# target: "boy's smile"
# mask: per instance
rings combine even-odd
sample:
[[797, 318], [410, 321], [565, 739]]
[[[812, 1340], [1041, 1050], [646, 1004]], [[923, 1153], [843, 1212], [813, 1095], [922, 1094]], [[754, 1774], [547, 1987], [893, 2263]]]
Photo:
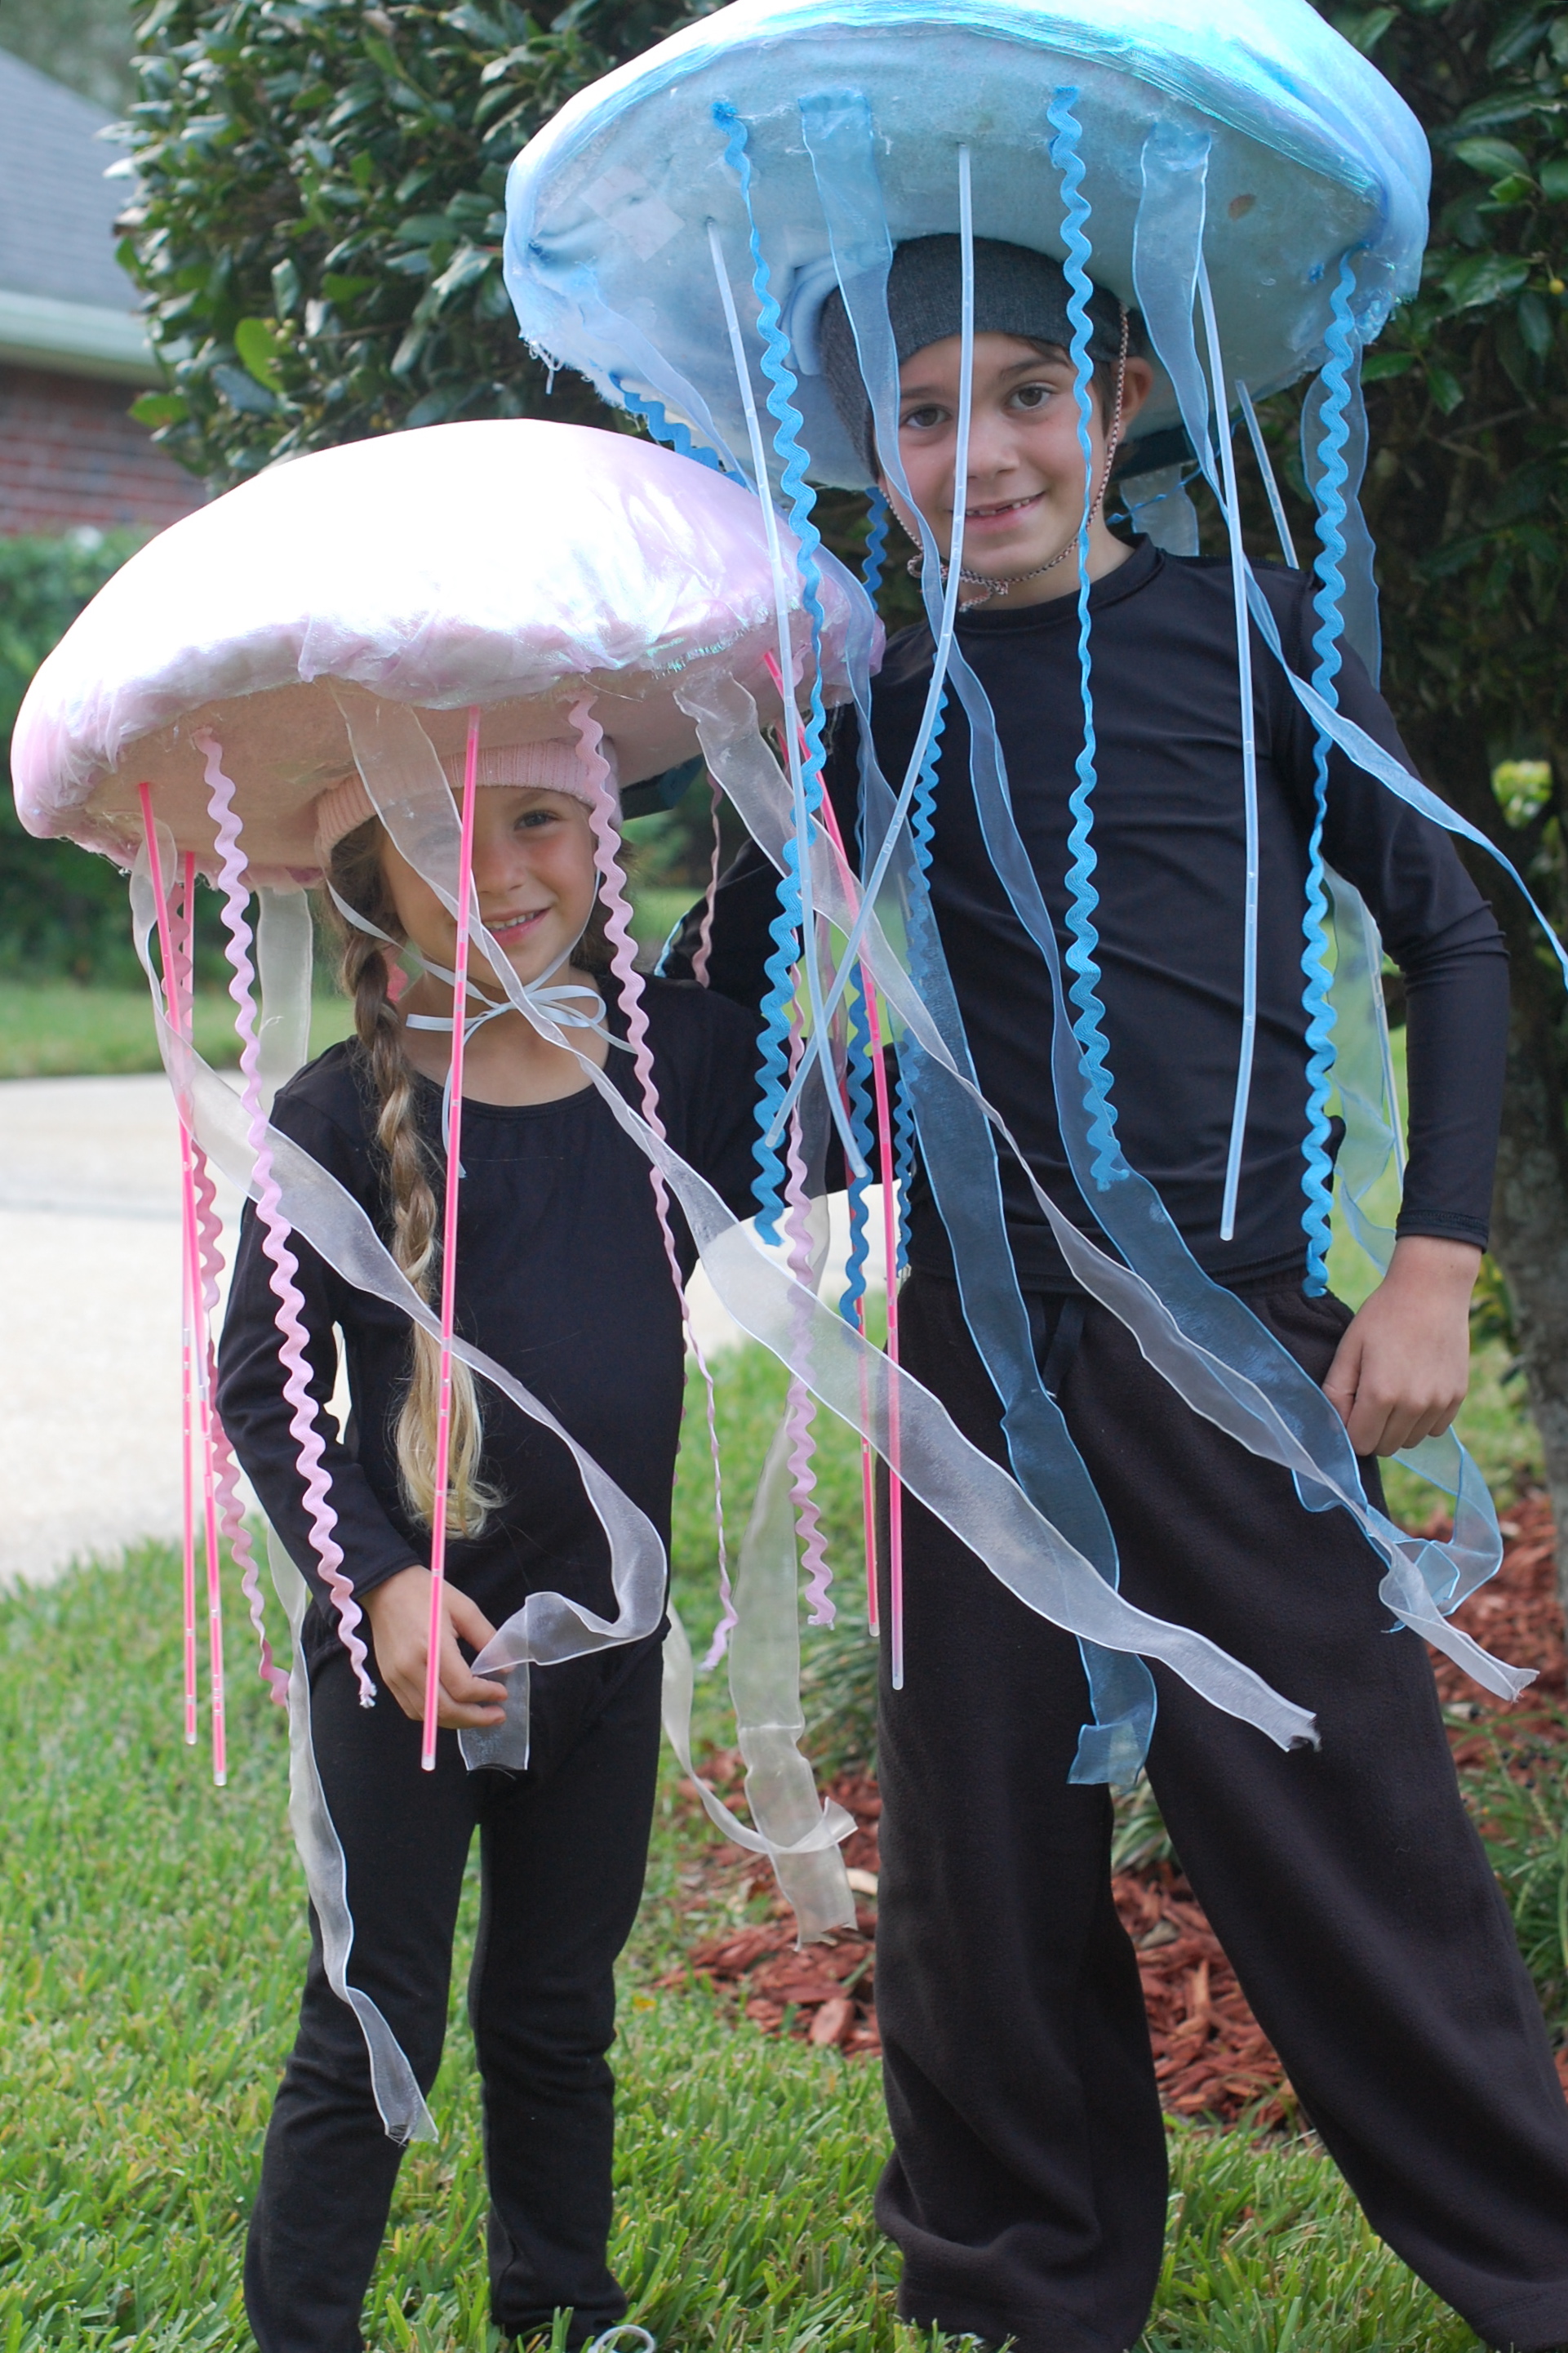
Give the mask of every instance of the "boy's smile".
[[[1075, 591], [1078, 575], [1074, 546], [1083, 511], [1084, 476], [1073, 368], [1065, 352], [989, 331], [974, 336], [972, 415], [963, 512], [963, 568], [1016, 584], [995, 593], [998, 600], [1020, 606]], [[900, 452], [916, 504], [927, 519], [944, 559], [951, 554], [954, 518], [954, 481], [962, 342], [956, 334], [916, 352], [900, 371]], [[1127, 553], [1097, 512], [1090, 527], [1090, 577], [1115, 568]], [[1122, 404], [1124, 426], [1144, 402], [1152, 380], [1147, 362], [1132, 357], [1126, 362]], [[1098, 378], [1090, 431], [1097, 487], [1105, 464], [1106, 429]], [[913, 521], [898, 492], [884, 480], [884, 489], [908, 529]], [[1040, 577], [1026, 580], [1064, 550], [1067, 557]]]

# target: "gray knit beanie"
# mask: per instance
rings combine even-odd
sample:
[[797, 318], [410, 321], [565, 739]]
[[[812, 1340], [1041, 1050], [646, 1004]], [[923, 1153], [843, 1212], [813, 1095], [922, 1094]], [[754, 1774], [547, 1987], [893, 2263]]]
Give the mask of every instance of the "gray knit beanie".
[[[998, 332], [1068, 349], [1073, 333], [1068, 313], [1069, 290], [1061, 264], [1043, 254], [1005, 241], [974, 239], [974, 332]], [[962, 249], [959, 237], [948, 233], [904, 242], [894, 252], [887, 286], [888, 307], [900, 365], [922, 348], [960, 332], [962, 314]], [[836, 286], [824, 303], [817, 328], [823, 373], [837, 412], [873, 475], [877, 470], [873, 419], [843, 298]], [[1121, 308], [1115, 297], [1098, 288], [1090, 297], [1090, 356], [1114, 364], [1120, 351]], [[1130, 349], [1142, 348], [1134, 316]]]

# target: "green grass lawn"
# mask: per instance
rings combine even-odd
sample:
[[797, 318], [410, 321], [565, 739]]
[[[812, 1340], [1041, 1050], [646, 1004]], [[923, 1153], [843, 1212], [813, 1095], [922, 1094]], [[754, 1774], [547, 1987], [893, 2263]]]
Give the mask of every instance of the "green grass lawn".
[[[243, 2232], [268, 2108], [290, 2036], [306, 1947], [302, 1884], [287, 1831], [284, 1725], [248, 1672], [247, 1635], [237, 1606], [230, 1614], [230, 1785], [218, 1793], [179, 1735], [178, 1567], [172, 1554], [153, 1546], [0, 1602], [0, 1832], [10, 1866], [0, 1881], [0, 2348], [5, 2353], [241, 2347], [247, 2342], [238, 2293]], [[875, 2066], [763, 2039], [702, 1995], [654, 1989], [672, 1956], [675, 1876], [701, 1831], [675, 1802], [675, 1768], [667, 1760], [646, 1905], [623, 1970], [616, 2262], [639, 2318], [669, 2348], [698, 2353], [915, 2353], [916, 2337], [893, 2319], [894, 2263], [870, 2221], [871, 2191], [887, 2144]], [[1144, 2353], [1468, 2353], [1476, 2342], [1367, 2232], [1316, 2147], [1174, 2128], [1172, 2247]], [[370, 2346], [444, 2353], [494, 2346], [486, 2320], [477, 2084], [457, 1990], [447, 2060], [432, 2104], [443, 2139], [406, 2162], [366, 2326]], [[783, 1388], [776, 1367], [752, 1350], [720, 1361], [720, 1408], [731, 1506], [744, 1505]], [[700, 1414], [691, 1414], [678, 1495], [674, 1552], [679, 1600], [697, 1640], [712, 1623], [714, 1549]], [[819, 1460], [825, 1514], [847, 1599], [859, 1581], [858, 1458], [847, 1432], [829, 1424]], [[713, 1680], [700, 1688], [699, 1731], [721, 1737], [725, 1721]], [[465, 1958], [476, 1910], [470, 1881], [459, 1942]]]
[[[35, 986], [0, 981], [0, 1080], [78, 1075], [114, 1075], [157, 1071], [160, 1066], [148, 990], [79, 987], [68, 982]], [[232, 1002], [220, 991], [201, 991], [195, 999], [195, 1037], [198, 1050], [215, 1066], [233, 1066], [238, 1060]], [[352, 1029], [352, 1011], [346, 1000], [330, 995], [317, 997], [312, 1009], [310, 1052], [318, 1053]]]
[[[241, 1670], [242, 1630], [235, 1611], [230, 1787], [217, 1793], [179, 1736], [177, 1564], [167, 1551], [153, 1548], [0, 1604], [0, 1799], [9, 1865], [0, 1894], [6, 1966], [0, 1986], [0, 2344], [8, 2353], [241, 2347], [240, 2247], [267, 2110], [289, 2042], [306, 1945], [300, 1879], [286, 1831], [283, 1724]], [[616, 2261], [641, 2318], [668, 2347], [779, 2353], [915, 2344], [892, 2318], [893, 2263], [870, 2222], [870, 2193], [886, 2146], [876, 2069], [733, 2027], [705, 1997], [652, 1992], [646, 1982], [668, 1956], [664, 1930], [651, 1919], [629, 1955], [624, 1985]], [[1459, 2353], [1475, 2343], [1365, 2231], [1326, 2163], [1308, 2143], [1267, 2147], [1188, 2129], [1173, 2132], [1173, 2240], [1147, 2350]], [[443, 2140], [406, 2162], [370, 2314], [367, 2341], [380, 2348], [487, 2348], [477, 2084], [456, 1995], [448, 2054], [432, 2103]], [[654, 1855], [657, 1882], [677, 1861], [668, 1778]], [[473, 1936], [472, 1886], [461, 1935]]]

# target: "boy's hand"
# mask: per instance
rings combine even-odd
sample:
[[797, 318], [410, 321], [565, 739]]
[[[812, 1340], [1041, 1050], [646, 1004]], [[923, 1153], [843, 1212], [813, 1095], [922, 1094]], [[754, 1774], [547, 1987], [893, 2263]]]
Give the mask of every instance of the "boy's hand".
[[1397, 1240], [1387, 1273], [1347, 1328], [1322, 1388], [1343, 1421], [1357, 1455], [1389, 1455], [1447, 1430], [1465, 1396], [1468, 1378], [1468, 1305], [1482, 1254], [1476, 1246], [1436, 1238], [1411, 1236]]
[[[374, 1588], [364, 1598], [363, 1608], [371, 1623], [377, 1670], [405, 1715], [418, 1723], [424, 1720], [430, 1604], [431, 1576], [427, 1568], [413, 1564]], [[500, 1725], [505, 1715], [505, 1686], [474, 1675], [458, 1648], [458, 1636], [478, 1652], [496, 1631], [474, 1602], [461, 1590], [444, 1583], [442, 1590], [443, 1626], [439, 1673], [438, 1725], [447, 1729]]]

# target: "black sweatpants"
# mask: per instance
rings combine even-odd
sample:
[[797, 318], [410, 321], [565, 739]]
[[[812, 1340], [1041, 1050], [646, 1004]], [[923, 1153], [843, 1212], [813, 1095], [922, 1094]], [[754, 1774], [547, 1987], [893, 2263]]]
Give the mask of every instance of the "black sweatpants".
[[[347, 1978], [376, 2001], [426, 2093], [442, 2056], [455, 1924], [467, 1852], [479, 1827], [484, 1890], [468, 2000], [483, 2085], [492, 2320], [506, 2335], [548, 2330], [556, 2308], [572, 2306], [574, 2347], [623, 2317], [626, 2302], [605, 2259], [612, 2211], [613, 2077], [605, 2054], [614, 2035], [614, 1966], [640, 1902], [657, 1771], [662, 1650], [658, 1641], [534, 1672], [531, 1767], [520, 1778], [464, 1768], [454, 1733], [440, 1735], [436, 1771], [420, 1770], [421, 1731], [386, 1694], [363, 1710], [346, 1652], [314, 1607], [305, 1621], [314, 1747], [330, 1811], [343, 1851], [354, 1936]], [[382, 2241], [402, 2151], [386, 2135], [374, 2100], [364, 2040], [354, 2014], [329, 1987], [316, 1921], [297, 2042], [271, 2116], [246, 2259], [246, 2306], [261, 2353], [360, 2353], [360, 2310]]]
[[[1322, 1746], [1286, 1755], [1154, 1665], [1160, 1709], [1147, 1770], [1183, 1864], [1314, 2124], [1379, 2234], [1495, 2348], [1568, 2345], [1568, 2110], [1502, 1898], [1459, 1798], [1425, 1646], [1376, 1600], [1380, 1563], [1345, 1513], [1304, 1511], [1288, 1478], [1196, 1417], [1143, 1362], [1125, 1328], [1091, 1302], [1058, 1396], [1116, 1531], [1128, 1599], [1205, 1633], [1318, 1715]], [[877, 2217], [905, 2256], [900, 2310], [907, 2318], [1041, 2353], [1110, 2353], [1131, 2345], [1145, 2324], [1161, 2263], [1168, 2189], [1163, 2132], [1136, 1961], [1110, 1895], [1110, 1794], [1067, 1781], [1089, 1696], [1075, 1641], [1028, 1611], [941, 1525], [905, 1498], [906, 1686], [883, 1685], [878, 2003], [895, 2151], [878, 2190]], [[916, 1272], [900, 1297], [903, 1358], [974, 1442], [1001, 1458], [1000, 1409], [964, 1324], [955, 1284]], [[1316, 1380], [1325, 1374], [1349, 1312], [1290, 1285], [1247, 1300]], [[1056, 1300], [1031, 1302], [1042, 1349], [1060, 1317]]]

